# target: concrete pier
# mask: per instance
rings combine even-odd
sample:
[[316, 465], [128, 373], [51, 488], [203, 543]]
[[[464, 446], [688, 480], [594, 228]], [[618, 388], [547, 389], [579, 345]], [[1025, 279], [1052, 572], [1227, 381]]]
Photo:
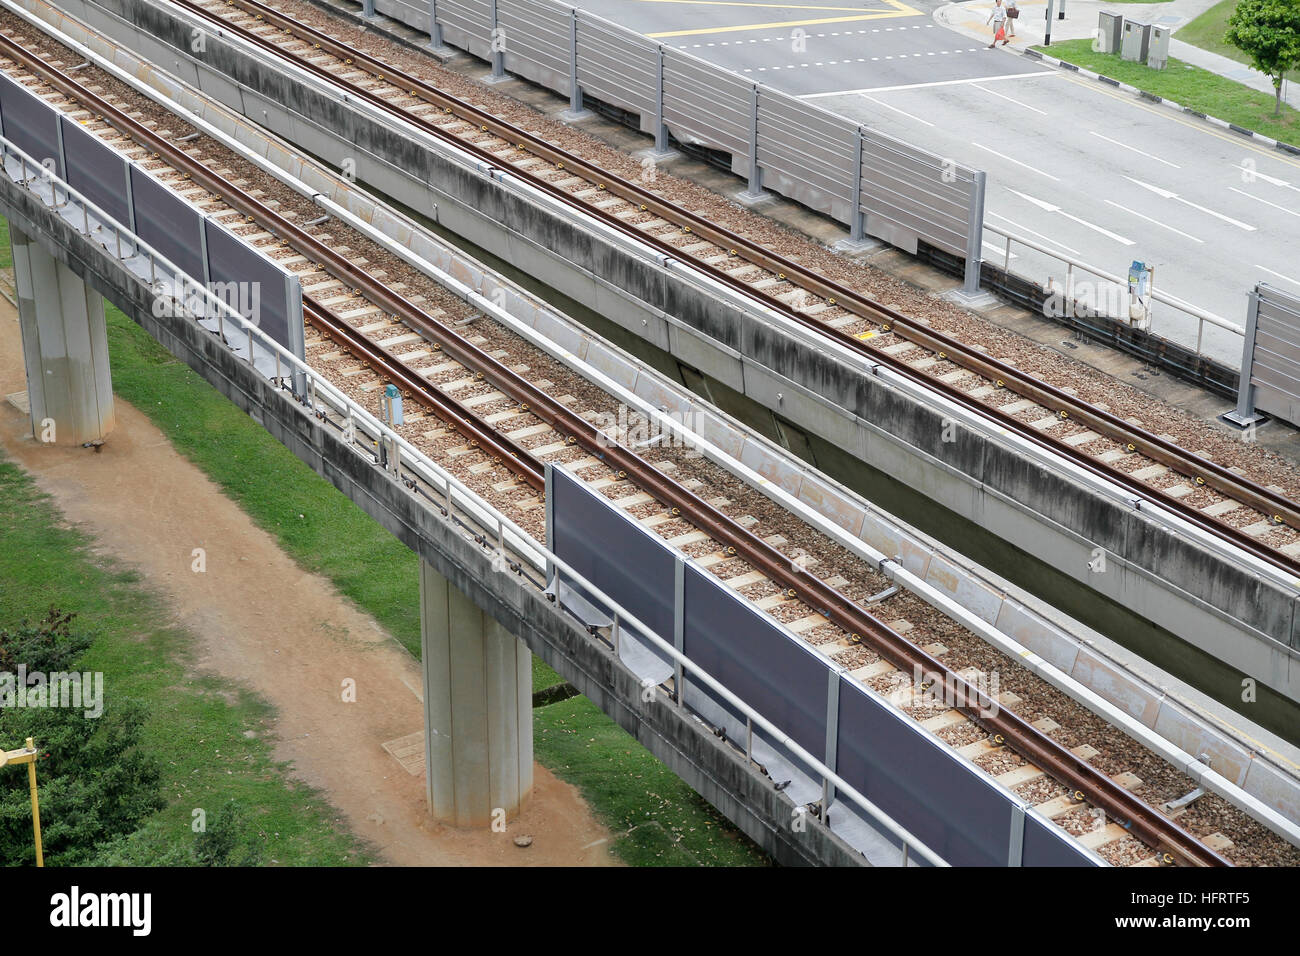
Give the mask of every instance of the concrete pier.
[[420, 576], [422, 655], [424, 686], [427, 790], [430, 812], [441, 821], [464, 827], [500, 825], [517, 814], [532, 788], [533, 777], [531, 653], [526, 645], [483, 611], [428, 563], [422, 560]]
[[78, 445], [103, 438], [114, 428], [114, 413], [103, 299], [69, 268], [11, 224], [10, 235], [27, 382], [34, 437], [38, 440], [63, 445]]

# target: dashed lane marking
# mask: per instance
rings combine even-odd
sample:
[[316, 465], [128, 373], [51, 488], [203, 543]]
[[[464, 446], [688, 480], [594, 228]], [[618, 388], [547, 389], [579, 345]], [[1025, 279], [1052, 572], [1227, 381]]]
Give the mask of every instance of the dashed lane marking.
[[1128, 207], [1107, 198], [1105, 202], [1113, 207], [1129, 213], [1134, 216], [1141, 219], [1150, 224], [1155, 225], [1193, 241], [1203, 245], [1205, 241], [1181, 231], [1157, 219], [1147, 216]]
[[1118, 146], [1177, 169], [1182, 167], [1178, 165], [1132, 146], [1106, 136], [1095, 131], [1089, 131], [1091, 135], [1104, 140]]
[[981, 144], [972, 141], [971, 145], [976, 148], [992, 154], [1007, 162], [1009, 162], [1022, 167], [1054, 181], [1060, 182], [1059, 178], [1052, 175], [1034, 166], [1015, 159]]

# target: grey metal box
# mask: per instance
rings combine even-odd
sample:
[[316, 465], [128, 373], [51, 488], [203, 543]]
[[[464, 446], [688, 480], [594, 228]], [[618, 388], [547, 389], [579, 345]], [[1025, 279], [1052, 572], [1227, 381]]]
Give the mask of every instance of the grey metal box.
[[1122, 14], [1114, 14], [1100, 11], [1097, 38], [1095, 46], [1096, 53], [1113, 54], [1120, 52], [1122, 42], [1124, 18]]
[[1167, 66], [1169, 44], [1171, 29], [1167, 26], [1154, 24], [1151, 26], [1146, 59], [1147, 65], [1154, 69], [1163, 69]]
[[1146, 62], [1150, 37], [1151, 25], [1134, 20], [1127, 20], [1123, 23], [1121, 57], [1125, 61]]

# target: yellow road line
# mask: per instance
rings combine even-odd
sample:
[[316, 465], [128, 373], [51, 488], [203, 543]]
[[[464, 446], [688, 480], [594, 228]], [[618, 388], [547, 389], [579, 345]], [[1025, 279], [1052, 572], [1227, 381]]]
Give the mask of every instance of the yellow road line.
[[[836, 24], [888, 18], [906, 17], [920, 15], [918, 11], [900, 4], [901, 10], [886, 12], [879, 12], [856, 16], [772, 22], [671, 31], [648, 34], [649, 38], [667, 38], [726, 33], [754, 30]], [[686, 2], [686, 0], [649, 0], [649, 2]]]
[[639, 0], [639, 2], [654, 3], [674, 3], [692, 5], [755, 7], [761, 7], [785, 9], [831, 10], [846, 11], [861, 11], [865, 8], [857, 6], [812, 5], [751, 2], [741, 2], [741, 0]]
[[1300, 163], [1284, 152], [1259, 145], [1243, 137], [1221, 131], [1205, 122], [1186, 119], [1174, 112], [1169, 108], [1153, 104], [1149, 105], [1135, 95], [1112, 91], [1096, 81], [1074, 75], [1067, 71], [1059, 71], [1064, 78], [1093, 91], [1133, 105], [1152, 114], [1172, 121], [1194, 130], [1216, 137], [1223, 141], [1278, 160], [1300, 170]]

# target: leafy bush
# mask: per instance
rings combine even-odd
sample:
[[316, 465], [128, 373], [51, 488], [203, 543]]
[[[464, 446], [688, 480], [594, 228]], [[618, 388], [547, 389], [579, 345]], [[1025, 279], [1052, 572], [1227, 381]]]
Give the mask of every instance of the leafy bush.
[[[155, 760], [139, 747], [146, 712], [133, 701], [112, 699], [111, 691], [101, 716], [88, 719], [81, 707], [0, 707], [0, 745], [9, 750], [21, 746], [26, 737], [33, 737], [40, 752], [37, 769], [45, 858], [48, 865], [74, 865], [92, 862], [98, 846], [135, 829], [145, 818], [165, 805], [159, 791], [160, 772]], [[12, 629], [0, 629], [0, 671], [16, 672], [21, 664], [30, 672], [70, 671], [90, 640], [71, 631], [73, 616], [53, 609], [35, 626], [25, 621]], [[22, 768], [0, 768], [0, 866], [34, 864], [28, 779]]]

